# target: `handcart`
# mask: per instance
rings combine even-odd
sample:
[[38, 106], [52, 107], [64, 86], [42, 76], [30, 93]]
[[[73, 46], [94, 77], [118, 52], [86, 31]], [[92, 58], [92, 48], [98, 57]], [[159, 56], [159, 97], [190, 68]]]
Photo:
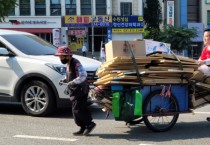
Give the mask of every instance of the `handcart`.
[[[96, 102], [100, 104], [104, 107], [107, 112], [112, 111], [116, 121], [125, 121], [126, 123], [135, 122], [136, 119], [138, 123], [139, 122], [144, 121], [146, 126], [153, 131], [158, 132], [162, 132], [167, 131], [173, 127], [176, 123], [178, 119], [180, 113], [192, 113], [193, 110], [199, 107], [202, 107], [210, 102], [210, 85], [206, 84], [201, 81], [199, 81], [192, 79], [186, 83], [174, 84], [163, 84], [145, 85], [141, 85], [141, 76], [138, 76], [139, 82], [140, 85], [124, 85], [118, 84], [106, 87], [106, 89], [96, 88], [92, 91], [92, 97], [95, 98]], [[102, 100], [106, 97], [103, 96], [110, 96], [112, 99], [112, 106], [107, 105], [106, 101], [108, 102], [109, 100]], [[132, 54], [133, 63], [135, 67], [135, 59]], [[186, 81], [184, 74], [182, 79]], [[138, 69], [135, 70], [138, 71]]]

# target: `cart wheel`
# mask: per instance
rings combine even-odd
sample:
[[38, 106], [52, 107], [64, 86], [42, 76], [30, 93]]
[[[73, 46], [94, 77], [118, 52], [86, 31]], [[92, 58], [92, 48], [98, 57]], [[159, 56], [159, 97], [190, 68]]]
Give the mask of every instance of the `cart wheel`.
[[143, 118], [145, 123], [148, 128], [156, 132], [163, 132], [168, 130], [172, 128], [175, 124], [179, 116], [179, 112], [178, 114], [179, 109], [177, 100], [172, 93], [170, 97], [166, 96], [161, 96], [160, 94], [161, 90], [159, 90], [152, 92], [145, 100], [143, 106], [143, 110], [144, 114]]

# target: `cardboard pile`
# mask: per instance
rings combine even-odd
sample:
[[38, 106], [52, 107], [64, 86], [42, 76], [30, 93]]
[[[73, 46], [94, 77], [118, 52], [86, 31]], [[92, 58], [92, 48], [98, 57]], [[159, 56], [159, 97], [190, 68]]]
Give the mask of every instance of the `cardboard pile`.
[[[132, 59], [128, 57], [116, 57], [102, 64], [100, 68], [97, 72], [97, 74], [99, 78], [96, 82], [93, 83], [96, 85], [115, 85], [119, 84], [128, 85], [145, 85], [168, 84], [175, 84], [188, 83], [186, 79], [189, 79], [192, 75], [197, 69], [198, 67], [196, 62], [197, 61], [192, 59], [180, 56], [177, 56], [160, 53], [156, 53], [148, 56], [135, 57], [135, 60], [137, 65], [135, 66]], [[138, 75], [140, 76], [138, 79]]]

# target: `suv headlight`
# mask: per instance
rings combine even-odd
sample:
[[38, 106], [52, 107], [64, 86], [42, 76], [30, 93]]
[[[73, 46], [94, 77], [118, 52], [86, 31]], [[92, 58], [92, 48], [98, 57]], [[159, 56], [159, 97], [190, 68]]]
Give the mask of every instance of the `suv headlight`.
[[64, 65], [58, 64], [53, 64], [47, 63], [46, 65], [49, 67], [62, 75], [65, 75], [66, 73], [66, 67]]

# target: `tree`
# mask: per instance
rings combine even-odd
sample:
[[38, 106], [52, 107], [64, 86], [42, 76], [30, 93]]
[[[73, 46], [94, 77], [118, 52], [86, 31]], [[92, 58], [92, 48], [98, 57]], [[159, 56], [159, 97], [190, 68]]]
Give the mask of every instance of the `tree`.
[[159, 26], [162, 21], [161, 16], [161, 9], [160, 5], [159, 0], [146, 0], [146, 1], [145, 5], [146, 4], [144, 8], [144, 18], [145, 26], [146, 26], [145, 30], [148, 31], [148, 35], [147, 36], [151, 38], [149, 39], [155, 39], [158, 35], [160, 30]]
[[9, 15], [12, 9], [15, 8], [16, 4], [17, 5], [16, 1], [18, 0], [0, 0], [0, 22], [3, 22], [5, 19], [4, 18]]
[[197, 30], [194, 28], [191, 29], [184, 25], [179, 27], [175, 27], [170, 25], [165, 25], [162, 31], [161, 30], [157, 38], [157, 39], [154, 40], [158, 41], [163, 42], [171, 44], [171, 49], [180, 51], [178, 50], [190, 49], [191, 43], [192, 43], [191, 39], [195, 37], [197, 37]]

